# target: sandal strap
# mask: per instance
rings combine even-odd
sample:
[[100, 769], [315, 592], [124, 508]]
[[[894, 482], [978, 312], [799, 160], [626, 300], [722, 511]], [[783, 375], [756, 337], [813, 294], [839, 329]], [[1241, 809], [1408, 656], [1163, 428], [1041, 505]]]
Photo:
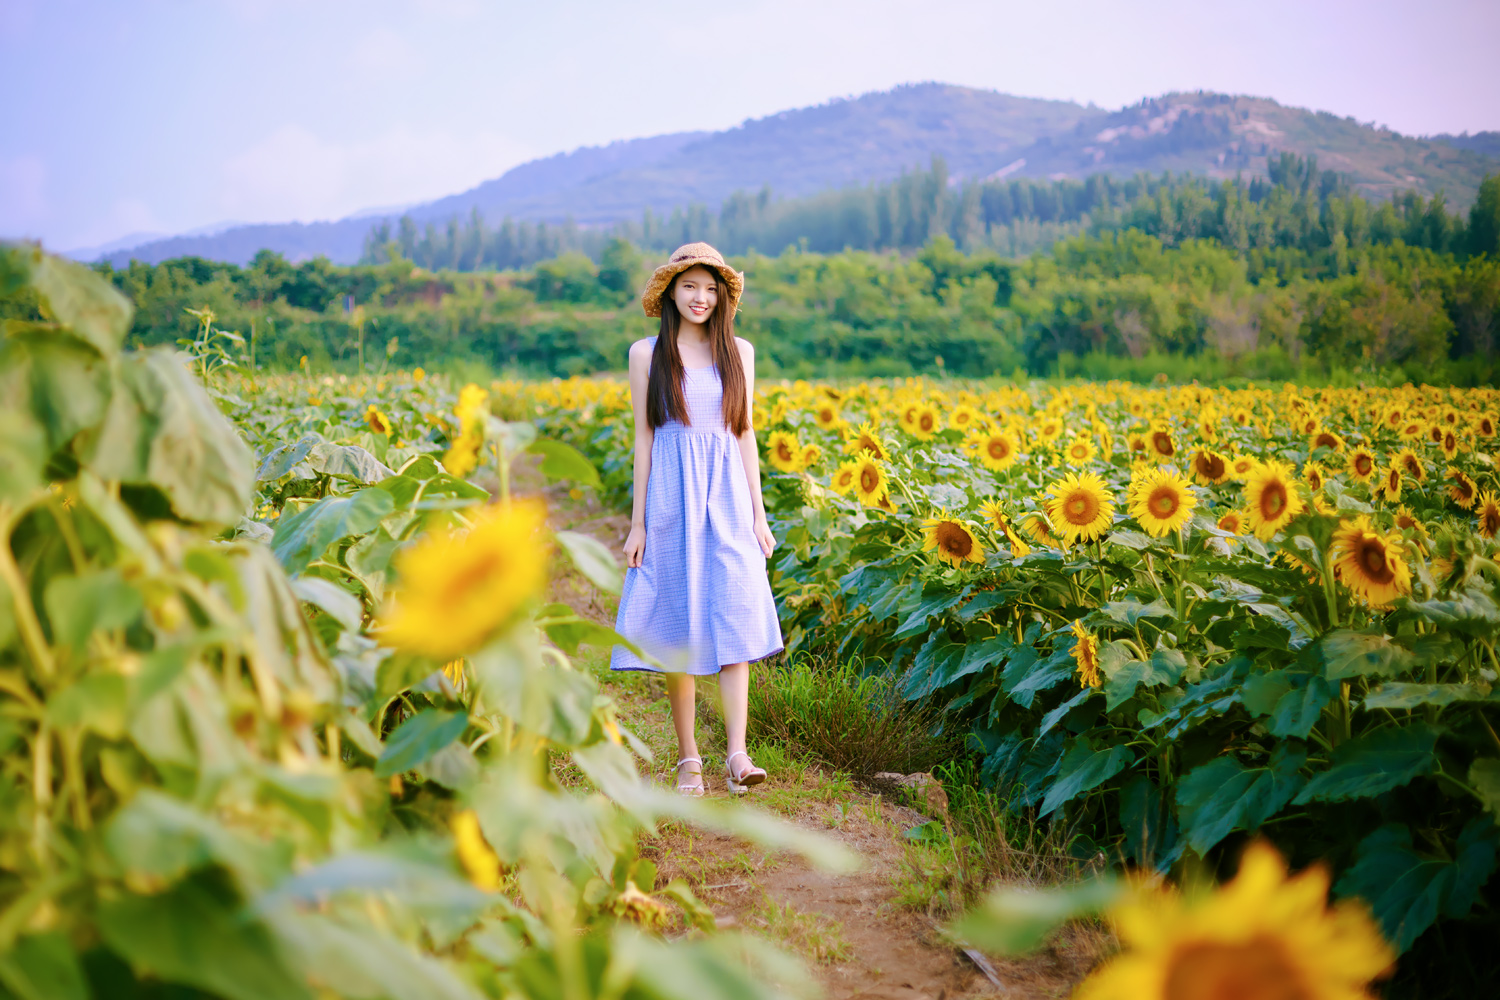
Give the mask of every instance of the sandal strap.
[[[726, 771], [737, 781], [752, 773], [759, 772], [764, 773], [763, 769], [757, 767], [745, 751], [737, 751], [726, 757]], [[744, 757], [748, 766], [736, 776], [731, 763], [735, 757]]]
[[702, 762], [699, 757], [685, 757], [677, 762], [673, 769], [679, 768], [686, 763], [698, 763], [701, 768]]

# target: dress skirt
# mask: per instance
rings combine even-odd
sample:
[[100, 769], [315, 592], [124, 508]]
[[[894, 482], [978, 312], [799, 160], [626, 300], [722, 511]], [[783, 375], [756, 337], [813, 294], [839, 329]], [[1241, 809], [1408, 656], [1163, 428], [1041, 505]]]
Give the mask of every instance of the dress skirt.
[[[753, 508], [737, 439], [722, 424], [720, 380], [712, 367], [686, 370], [683, 388], [692, 425], [673, 420], [655, 429], [645, 507], [645, 542], [641, 566], [627, 569], [615, 627], [616, 631], [662, 662], [668, 670], [703, 675], [718, 673], [724, 665], [763, 659], [783, 650], [784, 644], [766, 570], [766, 561], [753, 532]], [[657, 670], [622, 646], [612, 648], [612, 670]]]

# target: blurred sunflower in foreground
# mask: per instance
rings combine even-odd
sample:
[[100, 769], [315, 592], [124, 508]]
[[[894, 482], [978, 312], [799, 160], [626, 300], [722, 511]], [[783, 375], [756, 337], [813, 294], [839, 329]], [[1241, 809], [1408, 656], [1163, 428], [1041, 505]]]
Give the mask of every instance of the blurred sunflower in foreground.
[[1351, 900], [1328, 906], [1329, 875], [1318, 865], [1289, 877], [1284, 861], [1274, 847], [1261, 841], [1247, 848], [1236, 878], [1205, 897], [1191, 898], [1166, 887], [1142, 887], [1109, 913], [1125, 951], [1081, 984], [1074, 1000], [1359, 1000], [1370, 996], [1367, 985], [1390, 970], [1396, 957], [1362, 903]]
[[396, 556], [401, 585], [394, 592], [379, 636], [392, 646], [437, 659], [449, 660], [478, 648], [544, 587], [551, 546], [544, 531], [545, 510], [538, 501], [522, 501], [490, 507], [478, 514], [470, 529], [429, 534]]

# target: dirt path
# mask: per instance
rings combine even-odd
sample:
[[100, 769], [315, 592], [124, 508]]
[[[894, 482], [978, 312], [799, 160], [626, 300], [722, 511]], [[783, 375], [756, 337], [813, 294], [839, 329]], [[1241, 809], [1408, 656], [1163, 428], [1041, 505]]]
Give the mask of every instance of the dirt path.
[[[659, 886], [681, 876], [714, 912], [720, 926], [762, 935], [806, 960], [828, 1000], [953, 1000], [970, 997], [1036, 998], [1066, 996], [1099, 958], [1103, 942], [1087, 934], [1067, 934], [1051, 949], [1018, 962], [990, 957], [999, 987], [938, 931], [939, 922], [923, 910], [922, 863], [903, 833], [929, 820], [910, 806], [854, 784], [848, 777], [797, 761], [776, 759], [773, 747], [755, 748], [756, 759], [771, 771], [770, 781], [745, 796], [748, 803], [841, 842], [859, 855], [864, 865], [851, 873], [831, 874], [814, 869], [798, 856], [766, 853], [737, 838], [684, 827], [669, 828], [642, 845], [642, 855], [657, 862]], [[676, 748], [662, 680], [649, 674], [610, 674], [602, 650], [580, 657], [620, 705], [620, 717], [654, 752], [653, 779], [671, 785]], [[576, 496], [520, 471], [521, 491], [546, 494], [554, 528], [588, 532], [618, 553], [629, 528], [629, 516], [601, 508], [592, 496]], [[722, 773], [725, 742], [709, 685], [699, 685], [699, 741], [711, 796], [727, 796]], [[561, 569], [552, 581], [552, 599], [565, 601], [605, 624], [613, 624], [616, 599], [597, 590], [575, 572]]]

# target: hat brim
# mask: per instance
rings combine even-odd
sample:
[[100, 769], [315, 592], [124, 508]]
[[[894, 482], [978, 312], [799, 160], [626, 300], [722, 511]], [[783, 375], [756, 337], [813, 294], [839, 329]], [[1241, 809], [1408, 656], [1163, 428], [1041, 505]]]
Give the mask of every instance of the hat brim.
[[677, 275], [696, 266], [703, 266], [719, 274], [723, 284], [727, 286], [729, 298], [727, 305], [730, 317], [734, 316], [744, 288], [744, 274], [717, 260], [702, 258], [688, 258], [659, 266], [652, 274], [640, 298], [646, 317], [659, 318], [662, 312], [663, 296]]

